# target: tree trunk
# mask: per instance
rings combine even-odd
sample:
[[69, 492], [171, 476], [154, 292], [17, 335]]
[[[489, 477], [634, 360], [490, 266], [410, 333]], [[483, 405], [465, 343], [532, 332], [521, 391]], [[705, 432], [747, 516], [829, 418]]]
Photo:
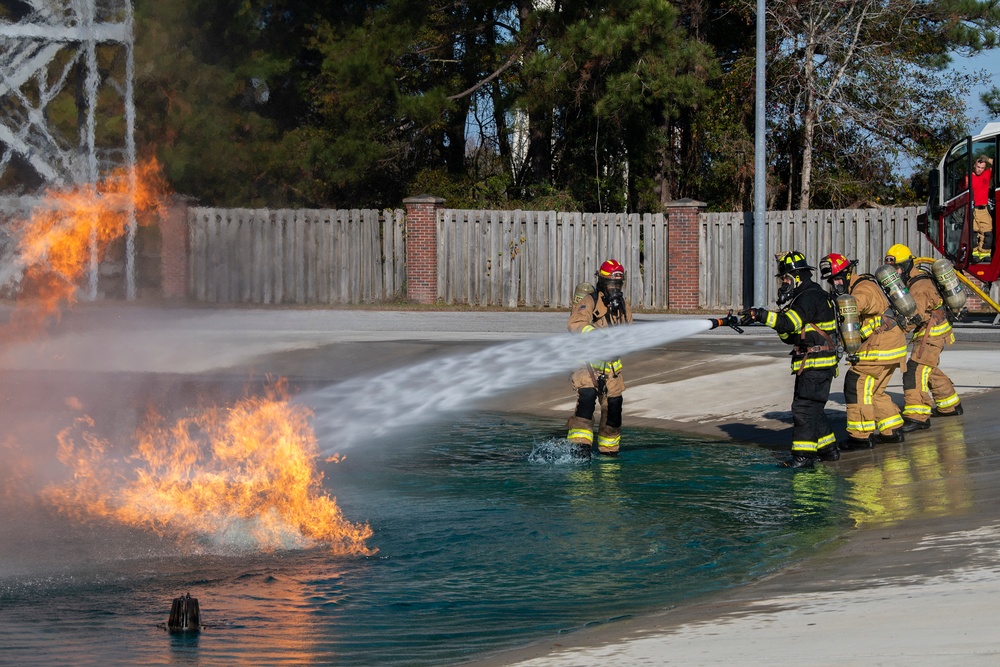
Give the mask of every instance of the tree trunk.
[[[674, 199], [671, 181], [671, 168], [672, 154], [670, 142], [666, 140], [658, 151], [658, 158], [657, 171], [655, 175], [655, 187], [657, 192], [660, 205], [665, 206]], [[669, 137], [671, 132], [671, 125], [669, 119], [665, 119], [660, 126], [661, 131], [665, 137]]]
[[799, 205], [799, 210], [808, 210], [810, 205], [811, 168], [812, 164], [813, 144], [815, 129], [815, 117], [814, 112], [810, 110], [806, 114], [803, 120], [803, 145], [800, 200]]
[[803, 143], [801, 183], [799, 210], [808, 210], [810, 202], [810, 191], [813, 145], [817, 115], [816, 76], [814, 63], [815, 49], [815, 43], [810, 40], [805, 50], [804, 57], [805, 66], [804, 73], [804, 84], [806, 91], [805, 105], [803, 111]]

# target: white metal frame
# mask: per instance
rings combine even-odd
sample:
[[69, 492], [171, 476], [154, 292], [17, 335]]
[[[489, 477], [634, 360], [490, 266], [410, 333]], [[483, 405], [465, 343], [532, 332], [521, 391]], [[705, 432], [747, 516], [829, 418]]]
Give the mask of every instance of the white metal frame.
[[[93, 184], [113, 169], [126, 167], [132, 194], [135, 190], [135, 141], [133, 8], [130, 0], [21, 0], [17, 7], [31, 9], [16, 22], [0, 22], [0, 178], [10, 185], [0, 186], [0, 210], [9, 213], [28, 213], [40, 200], [41, 193], [48, 187]], [[82, 69], [83, 90], [77, 92], [77, 107], [82, 117], [77, 136], [68, 136], [48, 121], [47, 106], [69, 86], [74, 68]], [[123, 136], [113, 138], [113, 145], [101, 145], [97, 138], [97, 117], [108, 111], [99, 107], [101, 95], [108, 88], [119, 96], [124, 122]], [[125, 266], [126, 297], [135, 298], [135, 249], [136, 217], [134, 197], [128, 197]], [[99, 44], [120, 49], [125, 66], [119, 74], [100, 71], [97, 54]], [[98, 262], [95, 226], [91, 235], [88, 290], [90, 299], [97, 298]], [[38, 176], [30, 180], [41, 183], [41, 187], [27, 188], [24, 180], [11, 175], [11, 161], [15, 156]]]

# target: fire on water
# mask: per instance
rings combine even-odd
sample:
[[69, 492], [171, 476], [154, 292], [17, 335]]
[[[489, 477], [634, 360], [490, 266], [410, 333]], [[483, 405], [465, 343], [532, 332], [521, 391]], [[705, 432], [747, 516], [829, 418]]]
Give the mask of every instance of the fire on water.
[[77, 519], [104, 519], [182, 539], [192, 539], [211, 548], [265, 551], [322, 546], [339, 555], [370, 555], [376, 551], [365, 544], [373, 533], [369, 525], [347, 522], [333, 497], [326, 494], [322, 486], [323, 474], [316, 469], [319, 451], [307, 408], [289, 402], [285, 383], [280, 380], [259, 397], [246, 397], [230, 408], [209, 408], [170, 424], [153, 414], [138, 434], [138, 444], [128, 458], [116, 460], [109, 455], [109, 445], [88, 431], [92, 423], [86, 418], [60, 434], [60, 460], [72, 469], [73, 477], [68, 483], [47, 487], [44, 497], [62, 511]]

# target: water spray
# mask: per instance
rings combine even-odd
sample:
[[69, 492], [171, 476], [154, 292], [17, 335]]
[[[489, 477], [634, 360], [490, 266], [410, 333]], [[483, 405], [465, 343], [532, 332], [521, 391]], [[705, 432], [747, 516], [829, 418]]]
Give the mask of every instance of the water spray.
[[314, 409], [314, 424], [323, 450], [327, 455], [351, 446], [435, 420], [447, 413], [469, 408], [484, 400], [562, 373], [567, 373], [596, 360], [617, 358], [641, 350], [675, 341], [720, 326], [720, 322], [739, 330], [731, 314], [719, 320], [695, 319], [636, 324], [631, 326], [599, 329], [585, 334], [565, 334], [498, 345], [475, 352], [436, 359], [368, 378], [355, 379], [300, 396]]

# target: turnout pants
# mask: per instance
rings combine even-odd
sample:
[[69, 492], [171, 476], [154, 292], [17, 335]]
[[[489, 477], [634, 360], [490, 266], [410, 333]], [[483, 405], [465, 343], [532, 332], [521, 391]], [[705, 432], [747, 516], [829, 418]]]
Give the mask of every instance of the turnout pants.
[[835, 368], [827, 369], [807, 369], [796, 376], [791, 411], [793, 419], [792, 454], [802, 456], [814, 456], [817, 450], [835, 444], [836, 438], [825, 415], [825, 406], [828, 400]]
[[950, 378], [938, 368], [946, 336], [939, 336], [919, 340], [915, 345], [903, 376], [904, 400], [903, 416], [914, 421], [925, 422], [931, 417], [932, 405], [946, 411], [959, 403], [960, 399]]
[[850, 437], [857, 439], [864, 439], [877, 430], [887, 436], [893, 434], [894, 430], [904, 424], [898, 408], [885, 392], [893, 371], [899, 366], [899, 362], [894, 361], [889, 365], [881, 365], [868, 362], [855, 364], [846, 372], [844, 390], [847, 415], [847, 431]]
[[602, 376], [585, 368], [576, 370], [571, 377], [571, 383], [577, 391], [577, 403], [574, 415], [568, 419], [567, 426], [568, 430], [567, 439], [577, 444], [589, 447], [593, 445], [594, 414], [599, 400], [601, 408], [600, 423], [598, 430], [598, 453], [613, 454], [619, 452], [622, 419], [623, 397], [625, 386], [622, 374], [609, 374]]
[[991, 253], [993, 242], [993, 222], [991, 214], [988, 209], [976, 207], [974, 210], [973, 221], [973, 228], [975, 239], [975, 245], [973, 249], [973, 253], [975, 257], [986, 255]]

